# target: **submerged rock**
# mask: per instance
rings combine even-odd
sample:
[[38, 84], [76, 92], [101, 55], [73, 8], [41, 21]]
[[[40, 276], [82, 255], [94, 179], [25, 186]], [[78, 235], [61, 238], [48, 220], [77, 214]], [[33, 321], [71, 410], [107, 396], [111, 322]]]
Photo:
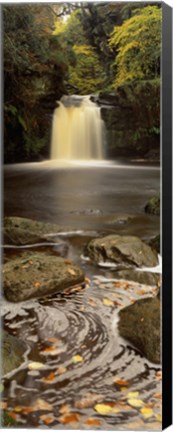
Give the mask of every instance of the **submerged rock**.
[[159, 216], [160, 214], [160, 196], [154, 196], [156, 197], [151, 198], [145, 206], [145, 212], [150, 214], [157, 215]]
[[160, 279], [160, 275], [155, 273], [149, 272], [144, 272], [131, 269], [124, 269], [126, 270], [122, 270], [115, 272], [115, 277], [119, 279], [124, 279], [124, 280], [137, 282], [140, 284], [142, 284], [152, 286], [158, 286], [159, 284]]
[[3, 269], [3, 285], [5, 297], [12, 302], [18, 302], [36, 297], [43, 297], [61, 291], [65, 288], [84, 282], [84, 273], [80, 268], [59, 257], [42, 253], [38, 253], [34, 254], [30, 253], [23, 253], [21, 256], [4, 264]]
[[134, 236], [109, 235], [102, 238], [97, 238], [90, 241], [87, 247], [86, 252], [89, 256], [94, 262], [98, 263], [102, 261], [110, 261], [119, 264], [123, 263], [127, 265], [141, 267], [143, 266], [148, 267], [155, 267], [158, 263], [157, 253], [154, 251], [140, 239]]
[[[63, 228], [55, 224], [41, 222], [32, 220], [27, 218], [15, 217], [5, 217], [4, 220], [3, 236], [4, 240], [4, 244], [17, 245], [24, 245], [37, 243], [42, 242], [58, 242], [58, 234], [62, 232]], [[66, 229], [68, 232], [71, 228]]]
[[25, 352], [26, 348], [24, 343], [20, 341], [19, 340], [16, 336], [9, 335], [6, 331], [2, 330], [2, 347], [1, 345], [2, 351], [2, 374], [5, 375], [10, 372], [14, 369], [18, 368], [23, 362], [24, 360], [23, 356]]
[[154, 298], [148, 298], [136, 301], [135, 303], [122, 309], [119, 314], [120, 316], [120, 320], [118, 325], [119, 331], [121, 336], [129, 341], [146, 356], [147, 359], [153, 363], [160, 363], [160, 353], [161, 349], [160, 344], [160, 335], [161, 331], [160, 324], [160, 302], [157, 296]]

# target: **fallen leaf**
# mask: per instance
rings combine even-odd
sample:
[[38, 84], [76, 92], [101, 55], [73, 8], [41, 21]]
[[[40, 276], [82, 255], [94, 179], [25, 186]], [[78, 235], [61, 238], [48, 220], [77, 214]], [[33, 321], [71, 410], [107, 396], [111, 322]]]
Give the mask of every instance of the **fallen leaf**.
[[129, 385], [128, 381], [121, 379], [116, 379], [115, 378], [114, 383], [119, 385], [122, 386], [128, 386]]
[[45, 368], [45, 365], [43, 363], [37, 362], [32, 362], [28, 364], [28, 369], [33, 370], [39, 370]]
[[117, 406], [112, 406], [109, 404], [96, 404], [94, 407], [94, 408], [99, 414], [103, 415], [107, 415], [115, 413], [119, 413], [120, 412], [119, 408], [115, 407]]
[[142, 400], [138, 399], [128, 399], [128, 404], [133, 407], [135, 408], [139, 408], [143, 406], [144, 404], [144, 402]]
[[68, 268], [68, 270], [67, 270], [70, 275], [75, 276], [76, 275], [76, 271], [72, 268]]
[[113, 301], [106, 298], [104, 299], [103, 299], [102, 303], [107, 306], [114, 306], [114, 302]]
[[23, 408], [20, 406], [16, 406], [14, 409], [14, 411], [18, 413], [23, 411]]
[[2, 410], [7, 408], [7, 402], [0, 401], [0, 409], [2, 409]]
[[55, 374], [61, 375], [65, 373], [67, 370], [67, 368], [63, 367], [59, 367], [55, 372]]
[[55, 417], [53, 416], [42, 415], [41, 417], [40, 415], [40, 419], [43, 420], [46, 425], [51, 424], [55, 419]]
[[46, 377], [42, 378], [42, 381], [46, 383], [50, 383], [51, 382], [55, 379], [55, 374], [56, 373], [52, 372]]
[[122, 387], [119, 389], [123, 392], [127, 391], [127, 387]]
[[80, 355], [76, 355], [72, 357], [72, 359], [74, 363], [83, 362], [84, 361], [83, 357], [80, 356]]
[[52, 337], [50, 338], [48, 338], [47, 341], [51, 343], [57, 343], [61, 342], [61, 339], [60, 338]]
[[42, 285], [38, 282], [34, 283], [33, 286], [37, 288], [41, 286]]
[[34, 407], [25, 407], [27, 408], [22, 408], [22, 410], [21, 410], [23, 414], [27, 414], [34, 411], [33, 408]]
[[79, 414], [75, 413], [70, 413], [72, 414], [68, 414], [60, 417], [58, 419], [61, 423], [66, 424], [74, 423], [79, 422], [80, 417]]
[[131, 399], [132, 398], [137, 398], [139, 396], [139, 392], [130, 392], [127, 394], [127, 398]]
[[160, 393], [155, 394], [153, 396], [154, 398], [162, 400], [162, 394]]
[[91, 298], [88, 300], [88, 304], [90, 304], [90, 305], [95, 307], [96, 305], [97, 307], [97, 303]]
[[8, 412], [8, 415], [15, 420], [16, 420], [17, 416], [18, 415], [14, 412]]
[[89, 418], [85, 421], [85, 425], [86, 424], [90, 426], [99, 426], [103, 423], [101, 421], [93, 418]]
[[161, 379], [162, 381], [162, 371], [157, 371], [156, 374], [156, 380], [160, 381]]
[[90, 284], [90, 282], [91, 282], [89, 278], [86, 277], [85, 280], [86, 284]]
[[153, 410], [151, 408], [143, 407], [140, 411], [143, 416], [143, 417], [148, 418], [150, 418], [153, 414]]
[[97, 394], [87, 393], [82, 399], [77, 401], [74, 403], [74, 407], [81, 409], [86, 408], [92, 407], [95, 403], [100, 401], [104, 398], [103, 397], [101, 394]]
[[66, 404], [62, 405], [59, 410], [59, 411], [61, 414], [65, 414], [66, 412], [66, 414], [70, 412], [70, 406]]
[[48, 354], [53, 356], [54, 355], [59, 354], [60, 350], [60, 349], [54, 346], [52, 346], [44, 348], [41, 352], [41, 354]]
[[158, 422], [162, 422], [162, 415], [160, 414], [156, 414], [155, 416]]
[[37, 399], [34, 404], [33, 407], [33, 409], [31, 410], [36, 411], [43, 410], [48, 411], [52, 411], [52, 405], [49, 404], [49, 403], [42, 399]]

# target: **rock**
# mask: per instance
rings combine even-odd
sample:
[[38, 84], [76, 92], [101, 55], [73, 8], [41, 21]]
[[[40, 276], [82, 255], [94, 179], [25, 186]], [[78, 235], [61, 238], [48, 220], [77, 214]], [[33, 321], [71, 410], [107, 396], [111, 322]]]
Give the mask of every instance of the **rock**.
[[160, 196], [156, 196], [152, 198], [151, 198], [145, 206], [145, 212], [151, 214], [156, 215], [160, 215]]
[[157, 296], [154, 298], [147, 298], [137, 301], [133, 304], [122, 309], [119, 314], [120, 320], [118, 325], [119, 331], [121, 336], [126, 339], [130, 342], [145, 355], [147, 359], [153, 363], [160, 363], [160, 335], [161, 331], [160, 324], [160, 302]]
[[133, 236], [109, 235], [102, 238], [97, 238], [90, 241], [87, 247], [86, 251], [89, 256], [94, 262], [98, 263], [102, 261], [109, 261], [114, 262], [118, 264], [124, 264], [132, 266], [143, 267], [141, 266], [150, 267], [155, 267], [158, 263], [157, 253], [153, 250], [141, 240], [137, 237]]
[[20, 341], [19, 340], [16, 336], [9, 335], [6, 331], [2, 330], [2, 360], [2, 371], [3, 375], [5, 375], [10, 372], [14, 369], [18, 368], [23, 362], [24, 360], [23, 356], [25, 352], [26, 348], [24, 343]]
[[31, 298], [47, 296], [57, 292], [62, 292], [64, 288], [79, 284], [84, 282], [84, 274], [80, 268], [75, 265], [71, 264], [62, 258], [42, 253], [38, 253], [34, 254], [25, 252], [19, 257], [4, 264], [3, 269], [3, 284], [5, 297], [12, 302], [20, 302]]
[[148, 243], [150, 246], [151, 247], [157, 251], [159, 254], [160, 252], [160, 234], [158, 234], [158, 235], [150, 239]]
[[158, 286], [160, 279], [160, 275], [155, 273], [148, 272], [144, 272], [131, 269], [125, 269], [127, 270], [122, 270], [115, 272], [115, 277], [119, 279], [124, 279], [124, 280], [137, 282], [140, 284], [142, 284], [152, 286]]
[[[4, 220], [4, 226], [3, 230], [4, 244], [17, 245], [24, 245], [37, 243], [42, 242], [56, 242], [59, 240], [58, 235], [63, 229], [63, 228], [55, 224], [46, 223], [25, 218], [15, 217], [5, 217]], [[54, 235], [49, 234], [55, 234]]]

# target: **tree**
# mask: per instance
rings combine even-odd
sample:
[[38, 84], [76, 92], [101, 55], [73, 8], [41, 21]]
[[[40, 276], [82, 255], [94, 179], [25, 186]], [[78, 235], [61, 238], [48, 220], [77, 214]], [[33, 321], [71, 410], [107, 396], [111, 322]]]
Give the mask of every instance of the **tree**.
[[115, 27], [110, 37], [109, 44], [110, 48], [114, 51], [117, 50], [117, 54], [114, 61], [114, 64], [116, 72], [116, 76], [114, 82], [115, 86], [123, 85], [134, 80], [149, 80], [158, 78], [160, 73], [160, 61], [161, 39], [161, 9], [157, 6], [152, 5], [135, 11], [135, 15], [128, 19], [119, 27]]

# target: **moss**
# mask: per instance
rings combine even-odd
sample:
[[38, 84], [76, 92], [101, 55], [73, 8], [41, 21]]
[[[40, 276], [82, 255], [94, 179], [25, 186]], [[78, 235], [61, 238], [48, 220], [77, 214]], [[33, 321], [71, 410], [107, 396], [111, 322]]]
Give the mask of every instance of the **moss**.
[[3, 411], [2, 413], [1, 422], [1, 426], [4, 428], [14, 427], [18, 425], [17, 424], [16, 420], [11, 417], [8, 413], [7, 411]]

